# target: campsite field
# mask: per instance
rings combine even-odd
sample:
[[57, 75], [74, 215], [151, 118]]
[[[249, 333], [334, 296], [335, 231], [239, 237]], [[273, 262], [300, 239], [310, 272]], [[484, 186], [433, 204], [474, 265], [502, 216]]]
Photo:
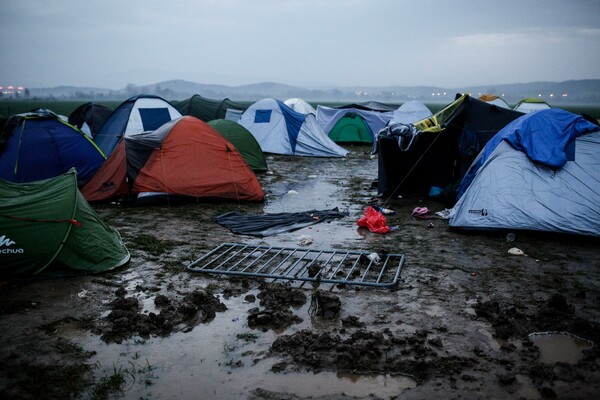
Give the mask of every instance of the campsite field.
[[[119, 231], [132, 255], [129, 265], [97, 276], [51, 277], [5, 282], [0, 287], [0, 397], [18, 399], [321, 399], [418, 399], [435, 398], [492, 399], [539, 398], [588, 399], [600, 397], [600, 241], [583, 237], [515, 232], [514, 241], [507, 241], [507, 232], [469, 234], [449, 231], [445, 219], [412, 219], [411, 212], [417, 206], [440, 212], [446, 206], [426, 198], [391, 198], [380, 201], [396, 213], [388, 216], [388, 225], [398, 229], [386, 234], [371, 233], [355, 224], [376, 194], [377, 160], [367, 155], [365, 147], [347, 147], [352, 151], [347, 159], [329, 159], [268, 156], [269, 172], [258, 176], [267, 196], [264, 204], [223, 203], [215, 202], [128, 207], [117, 204], [93, 204], [100, 217]], [[368, 253], [405, 255], [397, 285], [392, 288], [277, 281], [270, 279], [207, 274], [187, 271], [186, 266], [222, 243], [293, 247], [308, 237], [313, 241], [304, 248], [364, 251]], [[260, 214], [336, 208], [349, 213], [347, 217], [264, 238], [237, 235], [212, 221], [215, 216], [231, 211]], [[512, 247], [520, 248], [526, 255], [509, 255]]]

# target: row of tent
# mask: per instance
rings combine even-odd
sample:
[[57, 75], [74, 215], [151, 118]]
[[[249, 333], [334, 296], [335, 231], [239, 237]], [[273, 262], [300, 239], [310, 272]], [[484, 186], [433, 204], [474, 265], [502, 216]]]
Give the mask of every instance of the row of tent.
[[[275, 99], [263, 99], [246, 108], [237, 122], [222, 118], [205, 122], [191, 115], [182, 115], [178, 109], [160, 97], [143, 95], [129, 98], [113, 111], [96, 104], [88, 103], [77, 108], [68, 118], [69, 123], [48, 109], [12, 116], [5, 125], [0, 136], [0, 178], [17, 183], [29, 182], [57, 176], [74, 167], [77, 171], [78, 184], [86, 198], [93, 201], [146, 193], [164, 193], [184, 196], [259, 201], [265, 197], [254, 174], [268, 169], [264, 153], [324, 157], [343, 157], [349, 152], [337, 144], [322, 130], [314, 113], [297, 112], [291, 107], [305, 110], [310, 106], [299, 99], [289, 102], [292, 107]], [[355, 116], [359, 115], [370, 139], [387, 123], [381, 116], [392, 112], [367, 111], [365, 106], [351, 105], [345, 108], [324, 110], [321, 114], [331, 112], [335, 132], [342, 134]], [[210, 103], [214, 112], [224, 117], [233, 102], [223, 101], [218, 104]], [[190, 102], [176, 105], [190, 108]]]
[[600, 127], [597, 120], [556, 108], [542, 109], [525, 114], [465, 95], [457, 95], [456, 100], [432, 116], [412, 124], [394, 124], [379, 132], [374, 150], [378, 155], [378, 190], [381, 197], [425, 195], [441, 198], [452, 205], [448, 225], [453, 229], [482, 230], [526, 230], [570, 233], [600, 237]]
[[[115, 268], [127, 262], [130, 256], [118, 233], [100, 220], [86, 200], [99, 200], [135, 194], [174, 194], [187, 196], [262, 201], [264, 194], [254, 172], [267, 170], [263, 152], [303, 155], [344, 156], [346, 151], [321, 132], [315, 114], [295, 111], [283, 102], [265, 98], [244, 110], [238, 123], [222, 118], [207, 123], [188, 115], [184, 116], [170, 104], [155, 96], [138, 96], [125, 102], [114, 111], [104, 114], [105, 122], [97, 123], [87, 115], [98, 112], [96, 105], [87, 105], [78, 111], [81, 118], [71, 120], [79, 129], [46, 110], [14, 116], [5, 124], [0, 140], [0, 275], [35, 274], [54, 263], [86, 272], [97, 272]], [[466, 95], [457, 95], [456, 100], [434, 115], [414, 103], [405, 103], [405, 115], [396, 115], [397, 111], [373, 104], [320, 110], [331, 115], [331, 129], [347, 116], [345, 109], [376, 130], [373, 151], [378, 153], [378, 173], [379, 191], [382, 196], [411, 193], [446, 195], [454, 205], [450, 213], [449, 226], [458, 229], [501, 229], [561, 232], [600, 236], [600, 131], [596, 121], [558, 109], [546, 109], [526, 114]], [[387, 123], [366, 112], [392, 115]], [[296, 101], [296, 107], [307, 107]]]
[[[137, 96], [127, 100], [111, 112], [91, 103], [78, 108], [68, 118], [81, 131], [45, 110], [15, 116], [8, 121], [0, 136], [0, 178], [13, 182], [28, 182], [53, 177], [76, 167], [79, 188], [89, 201], [144, 194], [167, 194], [197, 197], [260, 201], [265, 197], [254, 173], [268, 170], [264, 152], [308, 156], [343, 157], [348, 153], [331, 139], [331, 134], [343, 135], [346, 127], [354, 124], [362, 126], [368, 133], [362, 142], [374, 141], [373, 153], [378, 152], [378, 188], [381, 196], [412, 193], [440, 193], [452, 203], [457, 200], [459, 182], [487, 142], [505, 126], [525, 114], [498, 105], [490, 97], [481, 100], [461, 94], [456, 100], [434, 115], [420, 102], [408, 102], [398, 107], [374, 102], [348, 105], [337, 108], [318, 106], [313, 115], [309, 104], [300, 99], [290, 99], [287, 103], [272, 99], [263, 99], [246, 108], [237, 122], [223, 118], [204, 122], [192, 115], [183, 116], [177, 107], [191, 108], [190, 103], [198, 105], [197, 101], [174, 105], [156, 96]], [[209, 102], [214, 114], [206, 113], [205, 119], [217, 114], [225, 116], [230, 107], [244, 108], [226, 99]], [[293, 107], [310, 113], [295, 111]]]

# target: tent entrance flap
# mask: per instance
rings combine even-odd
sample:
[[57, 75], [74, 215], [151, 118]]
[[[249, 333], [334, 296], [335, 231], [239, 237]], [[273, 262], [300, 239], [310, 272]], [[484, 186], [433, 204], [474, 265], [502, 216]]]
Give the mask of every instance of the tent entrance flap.
[[378, 255], [378, 260], [367, 252], [338, 250], [324, 250], [303, 248], [281, 247], [225, 243], [220, 245], [187, 266], [188, 271], [212, 274], [240, 276], [252, 278], [266, 278], [296, 281], [320, 282], [325, 283], [377, 287], [392, 287], [397, 285], [404, 260], [404, 254], [392, 254]]

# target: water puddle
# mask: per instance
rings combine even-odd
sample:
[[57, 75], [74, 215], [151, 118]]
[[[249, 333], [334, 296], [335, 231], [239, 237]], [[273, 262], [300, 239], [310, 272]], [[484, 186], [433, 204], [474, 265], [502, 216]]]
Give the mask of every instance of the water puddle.
[[307, 373], [293, 373], [273, 375], [268, 379], [263, 381], [260, 387], [272, 391], [290, 393], [300, 397], [308, 397], [332, 395], [343, 393], [358, 397], [373, 395], [378, 398], [387, 399], [394, 398], [405, 389], [413, 388], [417, 385], [414, 380], [408, 377], [402, 376], [380, 375], [362, 375], [347, 373], [322, 372], [317, 374]]
[[529, 335], [529, 339], [540, 349], [540, 361], [547, 364], [553, 364], [559, 362], [574, 364], [578, 362], [583, 356], [582, 351], [593, 347], [593, 343], [587, 340], [565, 332], [537, 332]]
[[[327, 330], [341, 327], [340, 321], [327, 321], [316, 319], [308, 314], [310, 300], [293, 311], [304, 321], [281, 332], [268, 331], [263, 332], [250, 329], [246, 322], [248, 310], [258, 304], [239, 301], [240, 297], [220, 298], [227, 306], [227, 310], [221, 313], [209, 324], [200, 324], [188, 333], [175, 333], [167, 337], [135, 338], [120, 344], [115, 343], [107, 344], [91, 333], [74, 329], [68, 324], [62, 327], [62, 334], [81, 344], [87, 350], [94, 350], [95, 354], [90, 361], [97, 368], [95, 372], [98, 378], [110, 376], [117, 371], [128, 379], [122, 398], [128, 400], [143, 398], [203, 398], [220, 399], [247, 398], [250, 392], [259, 388], [275, 392], [283, 392], [302, 397], [316, 397], [342, 393], [363, 398], [371, 394], [383, 399], [391, 399], [406, 389], [416, 387], [416, 382], [409, 377], [396, 375], [363, 375], [346, 373], [324, 372], [315, 374], [311, 372], [273, 373], [272, 365], [282, 360], [268, 355], [269, 345], [281, 334], [290, 334], [297, 330], [316, 328]], [[364, 309], [360, 297], [349, 296], [346, 309], [355, 311]], [[251, 294], [257, 295], [257, 291], [250, 291]]]

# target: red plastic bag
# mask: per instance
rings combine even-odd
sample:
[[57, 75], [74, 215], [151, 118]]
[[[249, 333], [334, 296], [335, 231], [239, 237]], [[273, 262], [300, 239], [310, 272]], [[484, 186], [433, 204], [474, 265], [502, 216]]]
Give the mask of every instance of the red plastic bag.
[[370, 206], [368, 206], [364, 212], [364, 216], [360, 218], [357, 222], [358, 226], [362, 227], [366, 227], [370, 232], [379, 233], [387, 233], [391, 231], [388, 225], [385, 217], [381, 212], [377, 211]]

